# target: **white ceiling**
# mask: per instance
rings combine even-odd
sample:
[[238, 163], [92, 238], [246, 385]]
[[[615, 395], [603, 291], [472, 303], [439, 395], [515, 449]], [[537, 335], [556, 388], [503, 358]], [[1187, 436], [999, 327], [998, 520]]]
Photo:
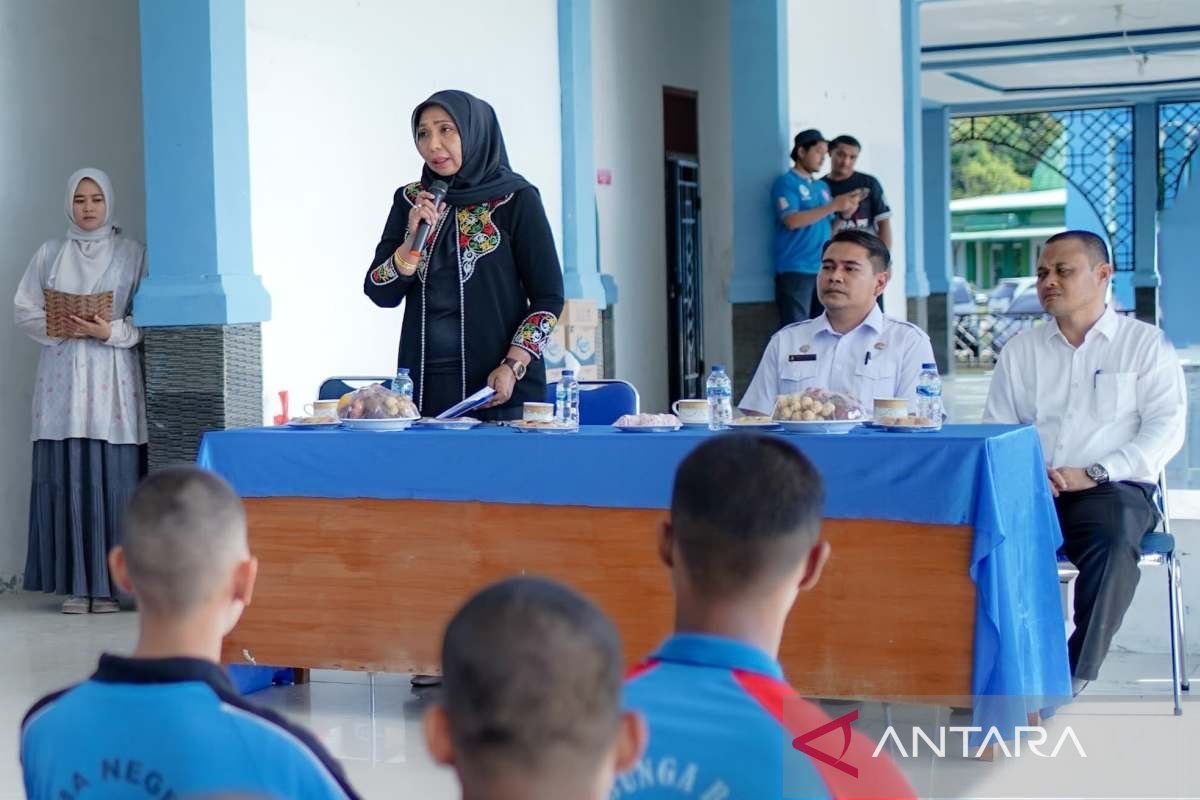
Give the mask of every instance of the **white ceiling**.
[[993, 103], [1035, 103], [1064, 98], [1070, 101], [1132, 99], [1149, 94], [1174, 96], [1190, 94], [1200, 98], [1200, 0], [1127, 0], [1121, 4], [1099, 0], [925, 0], [921, 6], [923, 96], [928, 100], [955, 106], [977, 106]]

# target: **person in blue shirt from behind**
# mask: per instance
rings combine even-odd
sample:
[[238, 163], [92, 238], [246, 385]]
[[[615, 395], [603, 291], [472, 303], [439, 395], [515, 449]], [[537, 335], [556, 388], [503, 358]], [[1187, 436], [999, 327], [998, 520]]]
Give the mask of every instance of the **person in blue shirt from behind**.
[[857, 209], [861, 196], [856, 190], [832, 198], [828, 184], [815, 177], [824, 164], [829, 146], [819, 130], [809, 129], [796, 134], [790, 155], [793, 167], [774, 181], [771, 192], [772, 209], [776, 220], [773, 249], [776, 278], [776, 299], [782, 327], [818, 316], [822, 308], [816, 296], [816, 280], [821, 268], [823, 246], [831, 235], [831, 218], [835, 213], [850, 217]]
[[[737, 433], [708, 439], [682, 462], [676, 474], [669, 519], [659, 533], [659, 557], [669, 570], [676, 599], [675, 631], [646, 662], [632, 672], [626, 684], [626, 707], [644, 713], [650, 735], [648, 750], [634, 769], [618, 778], [611, 800], [839, 798], [906, 798], [915, 796], [907, 781], [885, 753], [876, 758], [871, 741], [846, 725], [810, 742], [804, 736], [831, 723], [819, 707], [800, 698], [785, 681], [777, 658], [787, 617], [799, 594], [814, 588], [831, 553], [830, 544], [820, 538], [823, 498], [822, 478], [804, 455], [782, 438]], [[832, 764], [803, 752], [798, 742], [828, 756]]]
[[563, 585], [541, 578], [517, 577], [491, 585], [468, 600], [447, 625], [442, 644], [443, 683], [441, 695], [425, 714], [425, 738], [434, 761], [455, 767], [464, 800], [607, 800], [615, 774], [631, 767], [639, 757], [645, 741], [645, 725], [639, 714], [621, 710], [621, 691], [624, 662], [619, 635], [610, 620], [592, 602]]
[[41, 699], [27, 714], [21, 726], [20, 755], [29, 800], [113, 800], [138, 796], [172, 800], [200, 795], [251, 795], [306, 800], [357, 798], [337, 763], [310, 733], [242, 699], [219, 664], [222, 638], [233, 628], [251, 598], [258, 564], [248, 550], [245, 513], [241, 501], [222, 479], [197, 467], [181, 466], [160, 470], [141, 482], [128, 507], [122, 541], [108, 556], [111, 573], [120, 588], [138, 598], [140, 634], [132, 658], [105, 654], [89, 680]]

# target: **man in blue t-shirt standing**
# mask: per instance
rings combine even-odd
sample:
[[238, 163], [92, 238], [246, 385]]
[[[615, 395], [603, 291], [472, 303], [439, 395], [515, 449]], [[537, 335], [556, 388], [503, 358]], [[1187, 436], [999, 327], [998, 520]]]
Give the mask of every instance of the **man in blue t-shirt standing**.
[[793, 167], [774, 181], [771, 194], [772, 205], [776, 218], [773, 252], [776, 277], [776, 299], [782, 327], [818, 316], [822, 308], [816, 296], [816, 278], [821, 268], [822, 248], [831, 235], [831, 216], [836, 213], [849, 216], [857, 210], [860, 194], [854, 191], [832, 198], [829, 186], [815, 176], [824, 164], [829, 146], [820, 131], [808, 128], [796, 135], [791, 153]]

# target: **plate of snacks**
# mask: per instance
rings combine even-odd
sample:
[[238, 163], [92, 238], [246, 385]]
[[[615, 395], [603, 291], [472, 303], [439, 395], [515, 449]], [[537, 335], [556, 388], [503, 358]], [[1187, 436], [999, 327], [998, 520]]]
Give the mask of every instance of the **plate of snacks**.
[[642, 414], [624, 415], [613, 423], [613, 427], [623, 432], [634, 433], [674, 432], [680, 429], [681, 425], [680, 419], [673, 414], [658, 414], [640, 413]]
[[379, 384], [372, 384], [345, 395], [339, 400], [337, 413], [342, 426], [352, 430], [391, 431], [408, 429], [421, 417], [410, 397], [392, 391]]
[[580, 426], [558, 420], [523, 420], [509, 421], [508, 426], [515, 430], [526, 433], [563, 434], [578, 432]]
[[339, 426], [341, 422], [338, 418], [326, 416], [308, 416], [306, 417], [295, 417], [289, 420], [287, 424], [290, 428], [310, 429], [333, 428]]
[[909, 414], [911, 415], [894, 417], [884, 416], [875, 420], [871, 427], [888, 432], [927, 432], [940, 430], [941, 426], [930, 418]]
[[470, 417], [458, 417], [451, 419], [440, 419], [427, 417], [418, 421], [417, 425], [422, 429], [441, 430], [452, 430], [456, 431], [465, 430], [469, 430], [481, 424], [481, 420]]
[[761, 430], [780, 430], [781, 424], [770, 417], [747, 415], [733, 419], [729, 426], [734, 429]]
[[785, 431], [800, 433], [813, 433], [836, 434], [846, 433], [863, 423], [867, 418], [866, 412], [857, 399], [850, 395], [812, 387], [800, 393], [778, 396], [772, 418], [781, 425]]

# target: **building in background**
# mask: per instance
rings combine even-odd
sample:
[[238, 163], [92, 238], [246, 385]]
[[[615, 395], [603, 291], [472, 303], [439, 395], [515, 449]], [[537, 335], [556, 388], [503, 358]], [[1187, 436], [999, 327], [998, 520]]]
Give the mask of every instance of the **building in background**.
[[1065, 215], [1068, 193], [1066, 187], [1023, 192], [988, 195], [958, 199], [951, 202], [951, 236], [955, 275], [963, 277], [980, 291], [989, 290], [1004, 278], [1034, 276], [1043, 241], [1065, 229]]

